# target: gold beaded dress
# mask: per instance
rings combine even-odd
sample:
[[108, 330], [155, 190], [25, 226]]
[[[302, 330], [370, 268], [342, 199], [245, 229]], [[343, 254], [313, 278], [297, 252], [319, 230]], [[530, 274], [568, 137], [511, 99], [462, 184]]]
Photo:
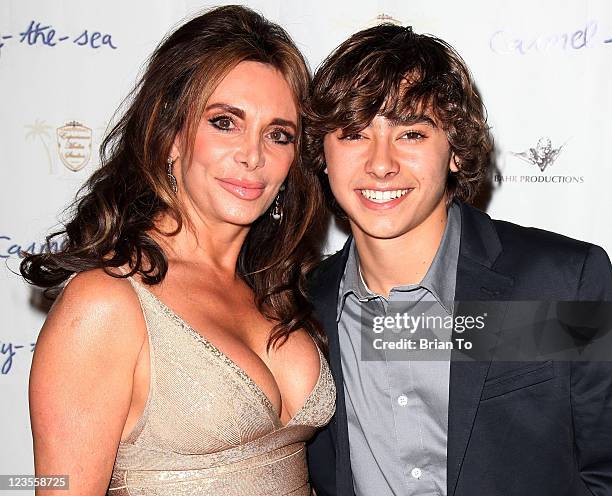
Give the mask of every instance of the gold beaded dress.
[[317, 429], [329, 422], [335, 408], [335, 388], [328, 365], [320, 350], [320, 372], [315, 386], [302, 407], [287, 424], [283, 425], [268, 398], [248, 375], [228, 357], [197, 332], [140, 283], [130, 279], [141, 303], [148, 331], [151, 380], [147, 402], [143, 414], [127, 439], [120, 443], [107, 496], [182, 496], [205, 495], [240, 496], [275, 495], [310, 495], [306, 458], [305, 443]]

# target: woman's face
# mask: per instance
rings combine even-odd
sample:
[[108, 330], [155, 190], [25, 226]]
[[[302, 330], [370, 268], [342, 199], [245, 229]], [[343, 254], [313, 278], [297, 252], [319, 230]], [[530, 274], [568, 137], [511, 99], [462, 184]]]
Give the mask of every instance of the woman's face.
[[[249, 225], [265, 212], [274, 200], [287, 174], [295, 156], [295, 141], [298, 125], [298, 113], [290, 87], [279, 71], [269, 65], [257, 62], [245, 61], [238, 64], [220, 83], [209, 98], [195, 137], [192, 162], [188, 164], [181, 163], [180, 158], [174, 166], [174, 173], [178, 180], [179, 198], [196, 218], [207, 224], [222, 222], [243, 226]], [[173, 155], [178, 153], [179, 146], [174, 146]]]

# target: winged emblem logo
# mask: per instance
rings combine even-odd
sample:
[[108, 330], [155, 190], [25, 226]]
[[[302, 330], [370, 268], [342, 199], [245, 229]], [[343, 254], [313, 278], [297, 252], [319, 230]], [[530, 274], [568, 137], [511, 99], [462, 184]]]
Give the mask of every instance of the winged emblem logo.
[[535, 148], [529, 148], [528, 150], [521, 152], [512, 152], [512, 154], [526, 162], [537, 166], [542, 173], [550, 166], [553, 164], [559, 155], [565, 144], [562, 145], [557, 148], [553, 148], [551, 139], [547, 137], [543, 137], [538, 140]]

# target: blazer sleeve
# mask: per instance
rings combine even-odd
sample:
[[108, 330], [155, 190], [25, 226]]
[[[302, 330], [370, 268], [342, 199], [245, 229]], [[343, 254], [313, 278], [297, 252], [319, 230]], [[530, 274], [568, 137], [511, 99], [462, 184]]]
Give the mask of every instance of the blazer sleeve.
[[[571, 362], [571, 395], [576, 455], [581, 479], [592, 494], [597, 496], [612, 495], [612, 350], [610, 350], [610, 361], [588, 362]], [[605, 251], [597, 246], [591, 245], [585, 258], [577, 290], [577, 301], [612, 301], [612, 267]]]
[[307, 446], [307, 457], [310, 480], [311, 484], [315, 490], [317, 496], [334, 496], [337, 494], [336, 483], [336, 454], [334, 445], [331, 438], [330, 423], [314, 436]]

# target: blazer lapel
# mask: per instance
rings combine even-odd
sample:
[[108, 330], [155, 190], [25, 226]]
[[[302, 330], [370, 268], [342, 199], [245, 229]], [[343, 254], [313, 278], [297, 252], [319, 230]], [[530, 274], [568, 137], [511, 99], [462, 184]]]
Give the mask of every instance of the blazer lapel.
[[348, 427], [347, 423], [340, 349], [339, 344], [337, 317], [338, 294], [341, 281], [348, 257], [351, 239], [350, 235], [342, 250], [323, 262], [314, 279], [312, 286], [312, 298], [315, 308], [315, 314], [328, 336], [330, 366], [336, 389], [336, 412], [330, 423], [332, 437], [336, 450], [336, 486], [339, 494], [353, 494], [353, 487], [348, 435]]
[[[464, 204], [460, 204], [462, 216], [461, 243], [457, 274], [455, 299], [461, 309], [461, 302], [478, 301], [494, 301], [499, 303], [487, 305], [488, 314], [486, 331], [489, 336], [497, 333], [502, 323], [506, 305], [503, 301], [510, 298], [513, 282], [511, 277], [495, 272], [492, 268], [502, 249], [500, 241], [492, 221], [486, 214]], [[453, 351], [451, 355], [449, 397], [447, 461], [447, 481], [448, 495], [452, 496], [455, 492], [461, 468], [478, 408], [483, 387], [491, 361], [462, 361], [458, 358], [459, 352]]]

